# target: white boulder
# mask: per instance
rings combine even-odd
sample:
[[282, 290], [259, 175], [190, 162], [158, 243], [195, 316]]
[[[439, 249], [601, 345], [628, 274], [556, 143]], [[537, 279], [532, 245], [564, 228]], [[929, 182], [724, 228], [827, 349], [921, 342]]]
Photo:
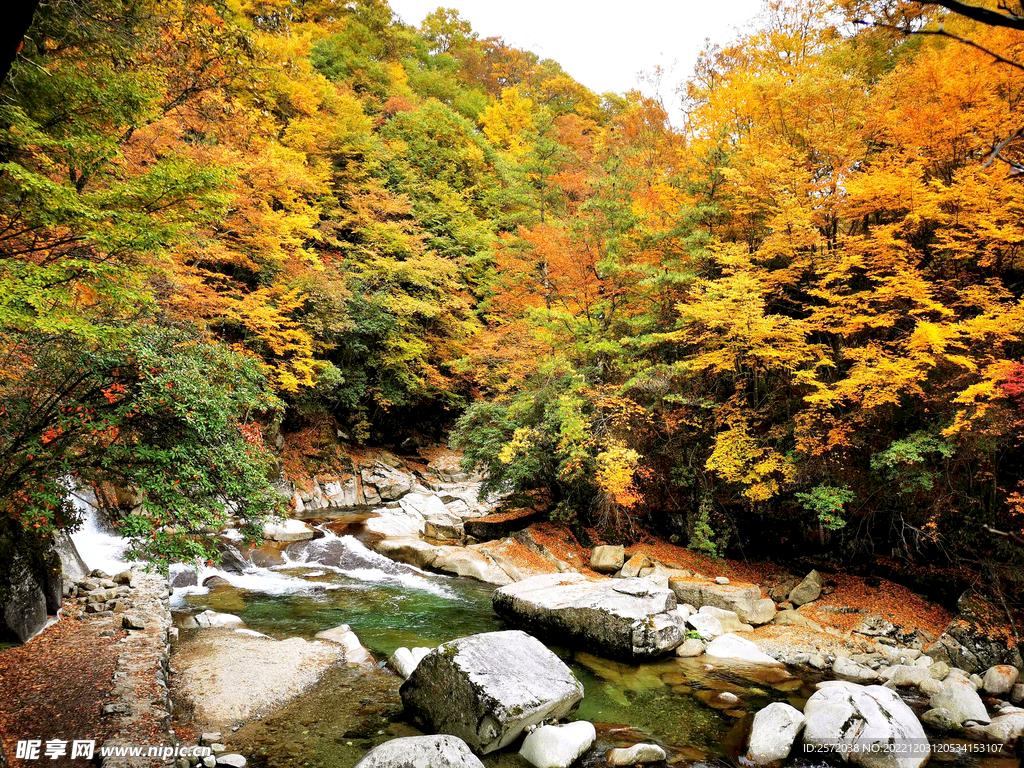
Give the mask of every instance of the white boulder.
[[561, 725], [547, 725], [536, 728], [524, 740], [519, 754], [537, 768], [567, 768], [588, 750], [596, 739], [596, 730], [592, 723], [585, 721], [579, 721]]
[[774, 702], [755, 714], [749, 737], [746, 758], [756, 766], [780, 766], [790, 754], [793, 744], [804, 725], [804, 715], [791, 705], [781, 702]]
[[760, 650], [754, 642], [730, 633], [715, 638], [709, 642], [705, 650], [705, 655], [713, 657], [733, 659], [753, 663], [778, 665], [780, 662]]

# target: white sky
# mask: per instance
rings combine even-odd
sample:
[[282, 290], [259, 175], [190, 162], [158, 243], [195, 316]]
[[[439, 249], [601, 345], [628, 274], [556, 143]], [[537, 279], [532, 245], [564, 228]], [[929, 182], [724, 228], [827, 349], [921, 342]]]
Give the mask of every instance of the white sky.
[[[659, 65], [668, 71], [660, 92], [669, 105], [675, 85], [685, 79], [708, 37], [714, 42], [726, 42], [760, 11], [761, 0], [630, 0], [615, 2], [605, 0], [416, 0], [388, 0], [395, 13], [407, 23], [417, 27], [428, 13], [440, 6], [456, 8], [482, 37], [500, 36], [512, 45], [558, 61], [569, 74], [598, 94], [608, 91], [620, 92], [638, 87], [637, 74]], [[641, 90], [652, 93], [645, 85]]]

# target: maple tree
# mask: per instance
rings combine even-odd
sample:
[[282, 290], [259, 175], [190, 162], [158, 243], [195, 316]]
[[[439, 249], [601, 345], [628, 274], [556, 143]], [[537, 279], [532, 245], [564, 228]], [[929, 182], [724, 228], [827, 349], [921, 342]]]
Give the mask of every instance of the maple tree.
[[[868, 554], [1015, 564], [1022, 522], [1021, 399], [1024, 122], [1024, 42], [1011, 8], [904, 0], [768, 0], [755, 26], [702, 54], [682, 87], [682, 115], [639, 93], [595, 95], [554, 62], [477, 33], [453, 8], [438, 8], [417, 29], [400, 22], [383, 0], [244, 0], [232, 3], [85, 1], [43, 5], [0, 94], [0, 336], [5, 518], [26, 537], [74, 524], [60, 498], [62, 477], [133, 485], [147, 498], [146, 513], [125, 524], [152, 552], [165, 555], [194, 546], [194, 531], [218, 517], [217, 496], [249, 497], [253, 520], [279, 507], [266, 478], [273, 457], [263, 434], [299, 445], [311, 431], [367, 444], [442, 439], [451, 429], [469, 464], [487, 469], [489, 490], [550, 492], [556, 517], [627, 539], [658, 531], [706, 553], [785, 546], [853, 561]], [[137, 362], [148, 354], [189, 373], [179, 397], [153, 407], [150, 378]], [[185, 459], [175, 466], [160, 430], [174, 436]], [[202, 459], [211, 428], [224, 443]], [[92, 414], [85, 427], [67, 414], [79, 407]]]

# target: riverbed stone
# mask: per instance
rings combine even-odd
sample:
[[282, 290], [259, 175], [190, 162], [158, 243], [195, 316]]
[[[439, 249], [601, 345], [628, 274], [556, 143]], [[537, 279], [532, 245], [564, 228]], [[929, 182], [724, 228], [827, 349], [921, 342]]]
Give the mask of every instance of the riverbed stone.
[[718, 619], [724, 632], [752, 632], [754, 628], [750, 625], [741, 621], [739, 617], [734, 611], [718, 608], [713, 606], [705, 605], [699, 609], [698, 613], [713, 616]]
[[356, 764], [355, 768], [483, 768], [483, 765], [463, 740], [451, 735], [440, 734], [393, 739], [378, 746], [370, 751]]
[[266, 523], [263, 530], [263, 537], [272, 541], [285, 542], [292, 542], [313, 539], [316, 534], [315, 530], [300, 520], [285, 518], [280, 521], [274, 521]]
[[820, 624], [794, 610], [781, 610], [774, 616], [773, 623], [785, 626], [797, 626], [804, 627], [819, 632], [824, 631]]
[[403, 647], [396, 649], [389, 659], [389, 666], [404, 679], [408, 679], [419, 663], [409, 648]]
[[793, 745], [804, 725], [804, 716], [797, 708], [782, 702], [775, 702], [755, 713], [747, 745], [746, 759], [754, 765], [772, 767], [781, 766], [789, 755]]
[[642, 553], [636, 553], [625, 562], [619, 574], [624, 578], [637, 578], [641, 570], [649, 567], [653, 567], [654, 563], [648, 556]]
[[789, 602], [798, 607], [814, 600], [818, 598], [824, 585], [824, 579], [816, 570], [812, 570], [789, 594]]
[[780, 665], [777, 660], [760, 650], [754, 642], [731, 633], [727, 633], [713, 639], [707, 646], [705, 650], [705, 655], [720, 658], [725, 658], [754, 663]]
[[684, 658], [695, 657], [704, 653], [705, 645], [703, 641], [697, 638], [687, 638], [676, 650], [676, 656]]
[[879, 674], [870, 668], [843, 657], [837, 657], [833, 665], [833, 673], [837, 676], [861, 683], [878, 681]]
[[682, 577], [672, 577], [668, 583], [680, 603], [687, 603], [699, 608], [709, 606], [735, 612], [742, 622], [755, 625], [766, 623], [775, 616], [774, 605], [770, 606], [771, 612], [763, 601], [759, 587], [755, 585], [737, 583], [720, 585], [708, 580]]
[[217, 764], [218, 768], [223, 768], [225, 765], [228, 768], [245, 768], [247, 762], [245, 757], [240, 754], [234, 753], [225, 754], [217, 755]]
[[241, 618], [232, 614], [220, 613], [211, 610], [207, 610], [196, 614], [194, 618], [199, 627], [206, 628], [226, 628], [244, 627], [244, 623]]
[[1016, 743], [1024, 734], [1024, 710], [1017, 708], [1012, 708], [1008, 710], [1003, 710], [987, 724], [974, 726], [967, 728], [966, 735], [975, 740], [1008, 745]]
[[940, 661], [936, 661], [928, 667], [929, 673], [932, 678], [941, 681], [945, 679], [950, 673], [950, 667], [946, 662]]
[[596, 739], [596, 729], [592, 723], [585, 721], [579, 721], [561, 725], [547, 725], [536, 728], [525, 737], [519, 754], [537, 768], [567, 768], [589, 749]]
[[656, 744], [640, 743], [627, 748], [610, 749], [605, 758], [607, 763], [612, 766], [630, 766], [665, 761], [667, 756], [664, 749]]
[[1018, 680], [1019, 674], [1019, 670], [1013, 666], [1005, 665], [996, 665], [988, 669], [983, 676], [983, 687], [986, 693], [996, 696], [1000, 696], [1009, 693]]
[[930, 698], [929, 703], [932, 708], [943, 708], [949, 711], [952, 718], [959, 726], [971, 720], [979, 724], [989, 724], [990, 719], [985, 706], [971, 681], [959, 674], [950, 674], [942, 683], [942, 689]]
[[596, 547], [593, 550], [590, 564], [592, 569], [600, 573], [614, 573], [618, 571], [623, 567], [625, 559], [625, 550], [624, 546], [605, 545]]
[[537, 639], [518, 629], [473, 635], [445, 643], [426, 655], [399, 690], [407, 713], [418, 723], [432, 731], [451, 734], [463, 739], [475, 752], [485, 754], [507, 746], [529, 726], [566, 716], [576, 709], [584, 694], [583, 686], [564, 663]]
[[337, 643], [343, 646], [346, 664], [365, 664], [373, 662], [373, 657], [369, 650], [363, 645], [358, 637], [348, 624], [343, 624], [336, 627], [315, 633], [315, 639]]
[[960, 724], [956, 720], [948, 709], [942, 708], [934, 708], [928, 710], [921, 715], [921, 722], [935, 730], [942, 732], [956, 731], [960, 728]]
[[724, 629], [720, 620], [711, 614], [698, 612], [698, 613], [691, 615], [686, 619], [686, 623], [695, 631], [700, 635], [700, 640], [709, 641], [724, 633]]
[[[879, 685], [863, 686], [845, 681], [830, 681], [824, 684], [808, 699], [804, 708], [805, 727], [803, 734], [804, 744], [825, 749], [837, 745], [841, 748], [851, 747], [849, 752], [841, 753], [852, 763], [869, 768], [920, 768], [930, 757], [925, 731], [913, 711], [894, 691]], [[864, 749], [869, 744], [879, 744], [878, 750]], [[885, 745], [896, 745], [898, 749], [888, 750]]]
[[555, 637], [563, 644], [569, 644], [630, 660], [654, 657], [673, 650], [684, 641], [685, 623], [678, 611], [674, 592], [643, 579], [619, 579], [592, 581], [577, 573], [538, 575], [496, 590], [491, 599], [496, 613], [507, 621], [519, 624], [540, 634]]
[[908, 665], [894, 665], [883, 670], [880, 674], [881, 679], [892, 681], [895, 686], [902, 687], [917, 687], [926, 679], [932, 679], [926, 668]]

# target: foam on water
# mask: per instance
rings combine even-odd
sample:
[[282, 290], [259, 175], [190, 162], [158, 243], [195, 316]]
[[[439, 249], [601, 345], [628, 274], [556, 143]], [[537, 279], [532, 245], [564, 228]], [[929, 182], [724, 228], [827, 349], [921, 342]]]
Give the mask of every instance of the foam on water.
[[[449, 587], [439, 583], [426, 572], [413, 566], [396, 562], [367, 548], [361, 541], [350, 535], [339, 537], [323, 525], [317, 527], [325, 536], [307, 543], [294, 559], [284, 552], [285, 563], [271, 568], [277, 571], [308, 567], [318, 570], [326, 570], [360, 581], [371, 583], [384, 583], [429, 592], [443, 597], [456, 598], [456, 594]], [[340, 564], [347, 561], [347, 565]]]

